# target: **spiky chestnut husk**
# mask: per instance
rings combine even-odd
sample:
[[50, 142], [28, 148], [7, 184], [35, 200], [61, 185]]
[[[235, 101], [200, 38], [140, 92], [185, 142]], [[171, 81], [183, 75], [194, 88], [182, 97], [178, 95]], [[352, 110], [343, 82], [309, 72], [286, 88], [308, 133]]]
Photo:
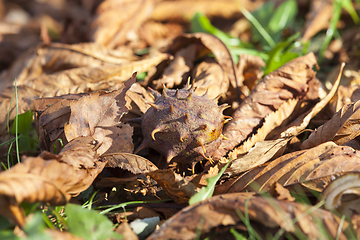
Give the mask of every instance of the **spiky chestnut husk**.
[[193, 88], [188, 85], [182, 89], [172, 90], [164, 88], [162, 96], [157, 91], [152, 91], [155, 101], [147, 111], [141, 118], [141, 124], [143, 136], [143, 142], [135, 152], [147, 147], [153, 148], [165, 156], [168, 163], [172, 161], [184, 163], [190, 163], [194, 166], [195, 163], [204, 159], [210, 160], [212, 155], [219, 146], [222, 135], [222, 129], [224, 124], [229, 118], [222, 114], [223, 110], [227, 108], [227, 103], [218, 107], [217, 99], [209, 99], [206, 94], [202, 96], [197, 96], [194, 92]]

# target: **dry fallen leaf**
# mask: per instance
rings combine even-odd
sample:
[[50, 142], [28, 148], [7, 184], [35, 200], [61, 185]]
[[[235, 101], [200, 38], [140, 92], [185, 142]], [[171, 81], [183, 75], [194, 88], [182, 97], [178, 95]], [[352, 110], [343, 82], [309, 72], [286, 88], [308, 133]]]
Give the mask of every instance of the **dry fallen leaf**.
[[[169, 54], [156, 54], [155, 56], [150, 58], [128, 63], [124, 65], [115, 66], [91, 67], [86, 67], [76, 68], [68, 70], [60, 71], [55, 74], [44, 75], [34, 78], [26, 79], [23, 86], [17, 86], [18, 105], [19, 103], [18, 114], [24, 113], [32, 108], [34, 100], [40, 97], [53, 97], [57, 95], [82, 92], [80, 93], [88, 92], [92, 90], [101, 90], [105, 89], [112, 90], [117, 90], [128, 78], [135, 70], [141, 72], [146, 71], [163, 60], [168, 58]], [[0, 137], [5, 135], [8, 139], [7, 128], [7, 122], [8, 112], [10, 113], [9, 118], [11, 125], [16, 113], [16, 108], [15, 101], [11, 101], [15, 91], [15, 87], [11, 86], [2, 90], [0, 97], [1, 102], [0, 107], [2, 110], [0, 113]]]
[[107, 167], [115, 168], [118, 167], [131, 172], [134, 174], [143, 174], [154, 171], [158, 170], [158, 167], [150, 161], [138, 155], [127, 153], [115, 153], [111, 154], [105, 154], [102, 156], [107, 162]]
[[268, 191], [275, 182], [277, 182], [286, 187], [290, 187], [294, 189], [296, 184], [315, 191], [321, 192], [331, 180], [339, 176], [352, 171], [359, 171], [360, 167], [360, 152], [346, 146], [338, 146], [332, 142], [327, 142], [310, 149], [290, 153], [282, 156], [264, 165], [251, 169], [234, 180], [229, 182], [225, 186], [220, 186], [216, 193], [237, 192], [246, 190], [251, 191], [257, 191], [261, 192]]
[[192, 43], [201, 43], [205, 47], [211, 51], [214, 55], [217, 61], [221, 66], [229, 79], [232, 86], [237, 89], [241, 84], [237, 79], [236, 69], [231, 55], [227, 47], [221, 40], [214, 36], [209, 34], [203, 33], [195, 33], [191, 34], [184, 34], [174, 39], [172, 43], [167, 47], [166, 52], [173, 54], [176, 52]]
[[358, 86], [344, 86], [340, 85], [337, 92], [333, 98], [330, 101], [328, 105], [329, 111], [331, 115], [331, 116], [335, 114], [337, 112], [343, 107], [348, 104], [350, 104], [353, 102], [357, 102], [360, 98], [360, 87]]
[[248, 96], [252, 90], [253, 90], [256, 85], [258, 80], [260, 80], [263, 74], [262, 67], [265, 67], [265, 63], [261, 57], [245, 54], [241, 54], [239, 58], [239, 62], [237, 67], [238, 69], [237, 73], [238, 75], [238, 81], [243, 83], [242, 94], [243, 92], [244, 96]]
[[42, 74], [47, 73], [54, 73], [68, 69], [84, 67], [114, 66], [136, 60], [132, 55], [126, 54], [125, 56], [124, 51], [109, 50], [95, 43], [86, 43], [70, 45], [58, 43], [53, 43], [49, 45], [40, 45], [33, 49], [28, 50], [23, 56], [17, 59], [7, 71], [0, 85], [3, 89], [14, 84], [14, 80], [17, 79], [18, 85], [22, 85], [28, 79], [32, 79], [38, 77]]
[[260, 165], [266, 162], [272, 158], [276, 155], [282, 155], [278, 153], [282, 153], [287, 144], [292, 138], [285, 139], [281, 139], [264, 141], [257, 142], [251, 150], [245, 155], [240, 156], [236, 156], [236, 158], [232, 160], [231, 165], [226, 169], [225, 173], [230, 176], [237, 175], [250, 169]]
[[239, 18], [241, 15], [240, 9], [238, 8], [238, 4], [245, 6], [248, 11], [252, 11], [258, 8], [262, 5], [264, 1], [240, 0], [236, 2], [229, 0], [212, 0], [210, 5], [208, 0], [180, 0], [178, 1], [162, 1], [158, 3], [151, 16], [151, 18], [160, 22], [171, 20], [175, 21], [186, 22], [197, 12], [201, 12], [205, 14], [210, 17], [224, 17], [228, 18], [232, 17]]
[[327, 28], [333, 12], [333, 1], [331, 0], [316, 0], [311, 2], [310, 12], [308, 13], [307, 20], [305, 24], [305, 31], [303, 34], [302, 40], [304, 41], [308, 41], [317, 33], [322, 30]]
[[253, 196], [247, 193], [236, 193], [216, 196], [185, 208], [166, 221], [160, 228], [150, 235], [147, 239], [151, 240], [156, 239], [194, 239], [199, 236], [202, 237], [216, 229], [216, 232], [220, 232], [222, 227], [230, 226], [239, 228], [245, 225], [244, 220], [240, 217], [247, 214], [250, 221], [250, 225], [256, 229], [258, 225], [260, 232], [257, 233], [262, 236], [264, 229], [274, 229], [274, 233], [281, 229], [288, 233], [301, 234], [309, 239], [322, 239], [323, 233], [319, 230], [322, 226], [334, 239], [337, 235], [341, 239], [347, 239], [343, 231], [349, 225], [346, 221], [341, 227], [339, 217], [325, 210], [295, 202], [283, 201], [277, 200], [273, 198], [258, 196]]
[[272, 189], [270, 191], [271, 196], [272, 196], [277, 199], [280, 200], [295, 201], [295, 198], [291, 195], [289, 190], [285, 188], [280, 184], [276, 182], [272, 187]]
[[170, 169], [165, 170], [161, 170], [153, 171], [146, 174], [156, 181], [164, 189], [168, 196], [172, 198], [176, 203], [183, 204], [188, 202], [191, 196], [195, 194], [198, 190], [196, 186], [187, 179], [182, 177]]
[[[298, 99], [304, 96], [308, 90], [307, 82], [316, 77], [312, 68], [316, 63], [316, 59], [314, 53], [308, 53], [310, 54], [295, 59], [287, 63], [277, 70], [267, 75], [255, 88], [252, 92], [241, 104], [232, 115], [232, 120], [225, 125], [223, 133], [229, 140], [223, 140], [217, 154], [218, 158], [225, 155], [231, 150], [252, 135], [262, 124], [264, 118], [278, 109], [287, 101], [290, 99]], [[290, 106], [286, 110], [291, 112], [295, 106]]]
[[360, 182], [360, 172], [349, 173], [345, 174], [331, 182], [324, 190], [320, 199], [325, 201], [324, 207], [329, 210], [336, 210], [340, 213], [350, 218], [355, 214], [360, 214], [359, 202], [360, 188], [359, 190]]
[[329, 120], [329, 121], [322, 125], [313, 132], [310, 135], [303, 143], [302, 146], [304, 148], [310, 148], [320, 144], [327, 141], [334, 141], [336, 144], [341, 145], [355, 138], [360, 135], [359, 124], [359, 117], [356, 115], [360, 113], [359, 109], [360, 101], [356, 101], [358, 102], [346, 105]]
[[168, 88], [172, 88], [177, 85], [179, 85], [183, 82], [187, 80], [189, 75], [190, 75], [190, 71], [193, 67], [196, 56], [197, 48], [197, 44], [189, 44], [189, 45], [181, 49], [175, 53], [174, 58], [167, 68], [165, 68], [162, 76], [160, 79], [153, 81], [153, 88], [157, 90], [163, 88], [163, 85]]
[[[134, 39], [131, 39], [143, 22], [149, 18], [154, 8], [154, 0], [139, 0], [129, 1], [105, 0], [97, 7], [97, 15], [95, 20], [92, 24], [92, 37], [95, 42], [111, 49], [113, 49], [126, 43]], [[120, 11], [124, 14], [119, 14]]]
[[[11, 205], [15, 208], [23, 201], [30, 203], [39, 202], [45, 202], [54, 205], [64, 205], [72, 196], [76, 196], [90, 186], [95, 178], [103, 169], [106, 163], [98, 158], [96, 151], [100, 144], [91, 137], [87, 136], [74, 139], [61, 151], [59, 155], [54, 155], [44, 151], [39, 157], [25, 157], [22, 163], [18, 164], [6, 171], [0, 173], [0, 193], [1, 203], [5, 205], [0, 207], [0, 214], [4, 211], [6, 213]], [[25, 216], [18, 217], [12, 220], [21, 225], [24, 221], [20, 219]]]
[[135, 81], [136, 72], [128, 81], [124, 83], [123, 87], [115, 91], [109, 93], [97, 92], [90, 94], [70, 103], [71, 115], [68, 124], [65, 124], [64, 129], [65, 134], [68, 141], [80, 136], [92, 136], [102, 144], [98, 150], [99, 154], [115, 152], [133, 152], [132, 135], [132, 127], [127, 124], [120, 125], [120, 120], [123, 114], [128, 110], [125, 105], [125, 96], [127, 91]]
[[280, 134], [282, 138], [283, 137], [288, 136], [286, 137], [298, 135], [309, 123], [311, 119], [321, 111], [328, 103], [332, 98], [336, 92], [338, 85], [339, 85], [343, 69], [346, 63], [342, 63], [339, 73], [331, 91], [319, 102], [311, 109], [306, 112], [300, 116], [292, 123], [288, 125], [288, 129]]
[[206, 93], [210, 99], [214, 99], [219, 96], [225, 94], [228, 90], [229, 86], [229, 82], [228, 78], [220, 64], [219, 64], [213, 59], [210, 58], [203, 61], [196, 66], [193, 70], [192, 78], [194, 82], [195, 90], [195, 94], [200, 96]]

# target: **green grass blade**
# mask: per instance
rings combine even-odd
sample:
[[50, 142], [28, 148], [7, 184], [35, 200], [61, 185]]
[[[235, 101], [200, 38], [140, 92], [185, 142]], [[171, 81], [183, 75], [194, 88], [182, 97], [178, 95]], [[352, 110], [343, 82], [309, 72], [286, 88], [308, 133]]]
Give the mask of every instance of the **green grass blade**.
[[288, 27], [293, 23], [298, 12], [297, 4], [295, 0], [288, 0], [279, 5], [275, 11], [270, 20], [267, 28], [269, 33], [274, 41], [278, 42], [280, 40], [281, 36], [281, 32], [287, 27]]
[[258, 31], [261, 35], [266, 41], [269, 45], [269, 46], [273, 48], [276, 44], [275, 42], [269, 34], [259, 22], [249, 11], [244, 8], [240, 8], [240, 10], [242, 13], [247, 19]]
[[[17, 160], [19, 164], [20, 162], [19, 148], [18, 135], [18, 124], [19, 126], [18, 118], [15, 118], [15, 134], [16, 148]], [[17, 85], [17, 79], [15, 79], [15, 92], [16, 108], [16, 116], [18, 116], [18, 102]]]
[[325, 38], [320, 50], [318, 61], [318, 63], [321, 63], [324, 57], [324, 54], [330, 42], [333, 37], [336, 30], [337, 24], [340, 18], [342, 8], [341, 7], [342, 5], [341, 0], [335, 0], [333, 4], [333, 14], [331, 19], [329, 28], [327, 29]]
[[107, 206], [103, 206], [103, 208], [105, 207], [109, 207], [105, 210], [99, 213], [103, 215], [114, 210], [117, 209], [125, 207], [129, 205], [145, 203], [149, 203], [164, 202], [172, 200], [170, 199], [161, 199], [163, 200], [151, 201], [135, 201], [123, 203], [116, 205]]
[[211, 197], [213, 194], [215, 186], [217, 182], [220, 178], [226, 169], [229, 165], [231, 161], [229, 161], [221, 170], [216, 176], [212, 177], [206, 179], [207, 183], [208, 183], [206, 187], [204, 187], [197, 193], [192, 196], [189, 201], [189, 205], [191, 205], [198, 202], [206, 199]]
[[347, 11], [348, 11], [348, 12], [355, 23], [358, 24], [360, 23], [360, 19], [355, 9], [354, 8], [351, 0], [342, 0], [341, 3], [342, 7]]

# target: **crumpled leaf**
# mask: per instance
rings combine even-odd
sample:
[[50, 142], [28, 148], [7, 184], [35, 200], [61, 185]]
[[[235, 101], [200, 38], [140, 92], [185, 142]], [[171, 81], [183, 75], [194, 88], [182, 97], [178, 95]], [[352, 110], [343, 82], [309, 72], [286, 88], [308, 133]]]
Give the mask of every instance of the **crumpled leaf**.
[[282, 156], [266, 164], [247, 171], [234, 181], [228, 183], [215, 192], [220, 193], [238, 192], [246, 190], [251, 191], [256, 191], [261, 192], [268, 191], [276, 181], [283, 186], [292, 188], [292, 185], [296, 184], [315, 191], [320, 192], [335, 178], [346, 173], [353, 171], [360, 171], [360, 152], [348, 146], [338, 146], [332, 142], [327, 142], [307, 150], [297, 151]]
[[66, 95], [58, 97], [49, 98], [45, 98], [34, 100], [34, 106], [36, 114], [35, 124], [39, 139], [39, 145], [41, 150], [45, 150], [53, 153], [55, 147], [55, 153], [59, 153], [61, 149], [61, 145], [58, 139], [62, 139], [61, 140], [65, 146], [68, 142], [64, 133], [64, 124], [69, 120], [71, 112], [70, 107], [70, 103], [80, 98], [83, 94]]
[[211, 230], [216, 228], [218, 234], [222, 226], [228, 226], [241, 228], [241, 226], [245, 227], [245, 218], [240, 219], [247, 214], [253, 229], [257, 226], [261, 229], [260, 236], [264, 233], [264, 228], [274, 229], [276, 231], [281, 228], [286, 232], [296, 234], [302, 234], [309, 239], [322, 239], [324, 233], [320, 230], [323, 226], [334, 239], [337, 235], [338, 228], [340, 230], [339, 239], [347, 239], [343, 232], [349, 224], [346, 221], [341, 227], [339, 217], [325, 210], [313, 207], [296, 202], [282, 201], [267, 197], [257, 196], [253, 196], [247, 193], [236, 193], [217, 196], [211, 198], [189, 206], [183, 209], [169, 219], [157, 230], [147, 238], [148, 240], [159, 239], [194, 239], [198, 236], [203, 236], [207, 233], [211, 233]]
[[231, 150], [249, 137], [255, 132], [257, 128], [261, 127], [263, 121], [266, 116], [280, 108], [282, 104], [290, 99], [298, 99], [304, 96], [308, 90], [307, 82], [316, 77], [312, 68], [316, 63], [316, 59], [314, 53], [310, 53], [304, 56], [299, 57], [287, 63], [277, 70], [269, 74], [259, 83], [248, 97], [244, 99], [241, 104], [232, 115], [232, 120], [224, 126], [223, 134], [230, 140], [223, 140], [216, 155], [217, 157], [226, 155], [227, 152]]
[[201, 96], [207, 92], [207, 94], [210, 99], [214, 99], [220, 95], [222, 95], [226, 93], [229, 87], [229, 80], [226, 74], [221, 66], [213, 59], [210, 58], [203, 61], [196, 66], [193, 70], [192, 78], [193, 78], [195, 89], [195, 94]]
[[[95, 178], [103, 169], [106, 163], [99, 158], [96, 150], [99, 146], [99, 143], [89, 136], [74, 139], [61, 151], [59, 155], [54, 155], [44, 151], [39, 157], [28, 157], [24, 158], [22, 163], [17, 164], [8, 170], [0, 173], [0, 196], [2, 205], [0, 211], [8, 211], [10, 204], [15, 208], [23, 201], [31, 203], [38, 202], [46, 202], [55, 205], [64, 205], [72, 196], [76, 196], [90, 186]], [[21, 224], [22, 220], [13, 220]]]
[[239, 61], [237, 67], [238, 81], [243, 83], [242, 92], [244, 96], [248, 96], [252, 90], [253, 90], [256, 85], [258, 80], [260, 80], [263, 75], [263, 73], [262, 68], [265, 67], [265, 63], [261, 57], [247, 54], [241, 54], [239, 58]]
[[233, 17], [238, 18], [242, 15], [238, 6], [243, 6], [249, 11], [255, 10], [260, 7], [263, 3], [263, 1], [244, 0], [240, 0], [237, 2], [230, 0], [212, 0], [210, 5], [208, 0], [197, 0], [193, 1], [185, 0], [181, 0], [179, 1], [162, 1], [157, 4], [151, 16], [152, 19], [161, 22], [168, 21], [170, 20], [175, 21], [186, 22], [193, 17], [196, 12], [201, 12], [205, 14], [209, 17], [221, 17], [228, 18]]
[[338, 90], [334, 96], [330, 101], [328, 105], [329, 111], [332, 117], [336, 112], [337, 112], [343, 107], [346, 105], [350, 104], [353, 102], [357, 102], [360, 98], [360, 86], [355, 86], [349, 85], [351, 86], [346, 86], [340, 85], [338, 89]]
[[[154, 8], [154, 0], [139, 0], [129, 1], [105, 0], [97, 7], [97, 16], [95, 20], [92, 24], [92, 37], [95, 42], [111, 49], [113, 49], [124, 44], [128, 41], [130, 41], [132, 36], [145, 20], [149, 18]], [[124, 14], [119, 14], [120, 11]]]
[[196, 186], [188, 180], [170, 169], [160, 170], [150, 172], [146, 174], [156, 181], [165, 191], [169, 197], [170, 197], [177, 203], [181, 204], [188, 203], [190, 197], [194, 195], [198, 190]]
[[272, 189], [270, 191], [271, 196], [272, 196], [277, 199], [280, 200], [295, 201], [295, 198], [291, 195], [289, 190], [285, 188], [280, 184], [276, 182], [272, 187]]
[[322, 193], [321, 200], [325, 201], [324, 207], [329, 210], [338, 210], [341, 214], [345, 215], [350, 218], [351, 218], [354, 213], [360, 214], [359, 201], [360, 201], [359, 197], [360, 193], [360, 172], [354, 172], [352, 173], [347, 173], [336, 179], [329, 184], [327, 186]]
[[114, 66], [125, 63], [137, 59], [127, 53], [125, 56], [124, 51], [109, 50], [95, 43], [84, 43], [71, 45], [59, 43], [52, 43], [47, 45], [43, 44], [29, 50], [16, 60], [3, 77], [0, 85], [2, 90], [3, 89], [13, 84], [14, 80], [17, 79], [18, 85], [22, 85], [27, 79], [32, 79], [38, 77], [42, 74], [47, 73], [53, 73], [69, 69], [81, 67], [87, 67]]
[[129, 124], [119, 125], [120, 120], [123, 114], [128, 110], [125, 105], [125, 95], [127, 91], [135, 81], [136, 73], [134, 73], [130, 79], [124, 83], [123, 87], [110, 93], [96, 92], [90, 94], [70, 103], [71, 113], [69, 123], [64, 126], [65, 135], [68, 141], [80, 136], [91, 136], [102, 144], [98, 150], [97, 150], [99, 154], [114, 152], [133, 152], [132, 133], [132, 128]]
[[281, 133], [281, 137], [298, 135], [309, 123], [311, 119], [321, 111], [328, 103], [332, 98], [336, 92], [338, 86], [340, 82], [342, 71], [346, 63], [342, 63], [338, 76], [330, 92], [319, 102], [311, 109], [304, 113], [300, 116], [293, 122], [289, 125], [287, 130]]
[[[126, 98], [125, 96], [126, 101], [130, 103], [129, 112], [136, 115], [137, 116], [142, 116], [147, 110], [150, 106], [148, 103], [153, 103], [154, 101], [154, 96], [151, 94], [143, 87], [138, 83], [134, 83], [131, 87], [126, 93]], [[132, 117], [124, 116], [130, 119]]]
[[163, 74], [161, 78], [153, 82], [154, 86], [154, 89], [162, 89], [164, 84], [168, 88], [172, 88], [177, 85], [180, 85], [185, 79], [185, 82], [190, 74], [190, 71], [193, 67], [196, 56], [197, 50], [197, 44], [191, 44], [183, 48], [176, 52], [172, 61], [169, 66], [165, 68]]
[[157, 166], [147, 159], [138, 155], [133, 154], [129, 153], [115, 153], [111, 154], [106, 154], [102, 156], [106, 161], [107, 159], [107, 167], [115, 168], [118, 167], [131, 172], [134, 174], [143, 174], [154, 171], [158, 170]]
[[295, 107], [298, 103], [298, 99], [289, 99], [288, 101], [283, 103], [277, 110], [271, 113], [265, 117], [263, 125], [258, 129], [256, 133], [249, 138], [238, 147], [229, 153], [229, 157], [234, 158], [239, 158], [239, 156], [247, 152], [257, 143], [266, 139], [266, 138], [271, 131], [283, 124], [286, 123], [289, 117], [292, 113]]
[[283, 152], [286, 145], [292, 138], [283, 139], [279, 138], [281, 139], [264, 141], [257, 142], [253, 148], [245, 155], [239, 156], [231, 161], [231, 165], [229, 167], [225, 172], [226, 174], [230, 176], [239, 174], [264, 163], [271, 159], [275, 156]]
[[214, 36], [209, 34], [203, 33], [194, 33], [192, 34], [184, 34], [174, 39], [172, 43], [171, 43], [166, 51], [167, 52], [174, 55], [174, 53], [187, 46], [192, 43], [200, 43], [214, 54], [217, 61], [221, 66], [229, 79], [232, 86], [236, 89], [242, 84], [237, 80], [237, 76], [235, 66], [231, 54], [226, 46], [221, 40]]
[[307, 20], [305, 24], [305, 31], [302, 38], [302, 41], [308, 41], [317, 33], [322, 30], [327, 28], [328, 26], [333, 13], [333, 1], [331, 0], [313, 0], [315, 1], [311, 1], [310, 13], [308, 15]]
[[345, 106], [330, 119], [329, 121], [322, 125], [310, 134], [309, 138], [303, 142], [302, 147], [306, 149], [320, 144], [327, 141], [334, 141], [336, 144], [341, 145], [357, 137], [360, 133], [359, 117], [358, 114], [360, 114], [360, 100], [355, 103], [349, 104]]

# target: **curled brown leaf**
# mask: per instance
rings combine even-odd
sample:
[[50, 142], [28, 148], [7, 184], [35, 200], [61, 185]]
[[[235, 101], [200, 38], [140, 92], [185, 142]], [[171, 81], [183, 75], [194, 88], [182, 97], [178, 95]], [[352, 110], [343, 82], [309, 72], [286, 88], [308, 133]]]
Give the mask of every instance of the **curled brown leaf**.
[[192, 43], [200, 43], [214, 54], [217, 61], [221, 66], [229, 79], [232, 86], [237, 89], [241, 84], [237, 79], [236, 69], [231, 55], [227, 47], [221, 40], [214, 36], [209, 34], [203, 33], [195, 33], [191, 34], [184, 34], [174, 39], [167, 49], [166, 52], [173, 54], [176, 52]]
[[223, 133], [229, 140], [223, 140], [217, 154], [217, 157], [221, 157], [252, 135], [261, 126], [263, 121], [266, 116], [280, 108], [282, 104], [290, 99], [298, 99], [304, 96], [308, 89], [307, 82], [314, 78], [316, 73], [312, 70], [313, 66], [317, 64], [315, 56], [312, 52], [304, 56], [299, 57], [287, 63], [277, 70], [267, 75], [255, 88], [252, 92], [241, 104], [232, 115], [232, 120], [226, 125], [225, 125]]
[[190, 197], [194, 195], [198, 190], [196, 186], [191, 182], [185, 178], [170, 169], [165, 170], [161, 170], [153, 171], [146, 174], [156, 181], [162, 187], [169, 197], [170, 197], [177, 203], [181, 204], [188, 203]]
[[229, 85], [229, 81], [227, 76], [222, 67], [215, 60], [211, 59], [206, 59], [200, 63], [194, 68], [192, 78], [194, 79], [195, 93], [200, 96], [207, 92], [209, 98], [212, 99], [224, 94], [228, 91]]
[[[23, 162], [18, 164], [6, 171], [0, 173], [0, 196], [13, 206], [17, 206], [24, 201], [29, 203], [40, 202], [46, 202], [55, 205], [64, 205], [72, 196], [76, 196], [81, 192], [87, 189], [91, 184], [95, 178], [103, 169], [106, 163], [100, 160], [96, 151], [99, 145], [91, 136], [74, 139], [66, 146], [59, 155], [54, 155], [44, 151], [39, 157], [28, 157], [24, 158]], [[3, 205], [0, 209], [7, 211], [7, 207]]]
[[308, 150], [304, 150], [291, 153], [282, 156], [265, 165], [260, 166], [250, 170], [239, 177], [234, 181], [229, 182], [226, 186], [219, 187], [217, 193], [232, 192], [238, 192], [246, 190], [251, 191], [268, 191], [275, 182], [287, 187], [293, 188], [292, 185], [300, 185], [305, 188], [320, 192], [335, 178], [351, 171], [358, 171], [360, 168], [360, 152], [346, 146], [338, 146], [332, 142], [326, 142]]
[[193, 239], [204, 234], [211, 233], [211, 230], [216, 228], [218, 233], [220, 227], [235, 226], [240, 228], [245, 225], [240, 216], [247, 214], [249, 220], [252, 227], [257, 226], [262, 230], [267, 227], [276, 231], [280, 228], [289, 233], [297, 234], [295, 233], [303, 234], [310, 239], [321, 239], [323, 236], [318, 225], [324, 226], [326, 230], [332, 237], [336, 237], [339, 229], [339, 239], [347, 239], [343, 231], [348, 225], [347, 221], [342, 227], [339, 223], [340, 219], [336, 216], [328, 211], [295, 202], [283, 201], [277, 200], [273, 198], [258, 196], [253, 196], [247, 193], [236, 193], [216, 196], [185, 208], [166, 221], [160, 228], [150, 235], [149, 240], [158, 239]]
[[154, 171], [158, 170], [157, 166], [147, 159], [138, 155], [127, 153], [115, 153], [111, 154], [106, 154], [102, 156], [108, 163], [107, 162], [107, 167], [109, 167], [113, 168], [118, 167], [131, 172], [134, 174], [143, 174]]
[[[92, 37], [96, 43], [106, 46], [111, 49], [118, 47], [132, 40], [128, 37], [132, 34], [140, 27], [142, 23], [150, 17], [154, 7], [154, 0], [139, 0], [129, 1], [107, 0], [101, 3], [97, 9], [97, 15], [95, 20], [92, 24]], [[124, 14], [119, 14], [120, 11]]]
[[187, 80], [188, 76], [190, 75], [190, 71], [193, 67], [196, 56], [197, 48], [196, 44], [191, 44], [183, 48], [176, 52], [172, 61], [169, 66], [165, 68], [162, 76], [160, 79], [154, 81], [154, 89], [162, 89], [164, 84], [168, 88], [172, 88], [177, 85], [179, 85], [183, 82]]
[[[64, 129], [65, 134], [68, 141], [80, 136], [92, 136], [102, 144], [98, 150], [100, 155], [106, 152], [110, 153], [114, 151], [119, 152], [132, 152], [133, 150], [132, 137], [132, 127], [127, 124], [119, 125], [120, 120], [123, 114], [128, 110], [126, 106], [125, 99], [126, 92], [135, 81], [136, 73], [119, 89], [110, 93], [96, 92], [90, 94], [70, 103], [71, 115], [68, 124], [65, 124]], [[115, 145], [117, 142], [122, 142], [119, 144]]]
[[310, 148], [320, 144], [327, 141], [333, 141], [339, 145], [341, 145], [357, 137], [360, 133], [360, 127], [359, 123], [360, 119], [360, 100], [355, 103], [349, 104], [345, 106], [338, 112], [327, 122], [316, 129], [316, 131], [311, 133], [308, 139], [305, 140], [302, 145], [303, 148]]

